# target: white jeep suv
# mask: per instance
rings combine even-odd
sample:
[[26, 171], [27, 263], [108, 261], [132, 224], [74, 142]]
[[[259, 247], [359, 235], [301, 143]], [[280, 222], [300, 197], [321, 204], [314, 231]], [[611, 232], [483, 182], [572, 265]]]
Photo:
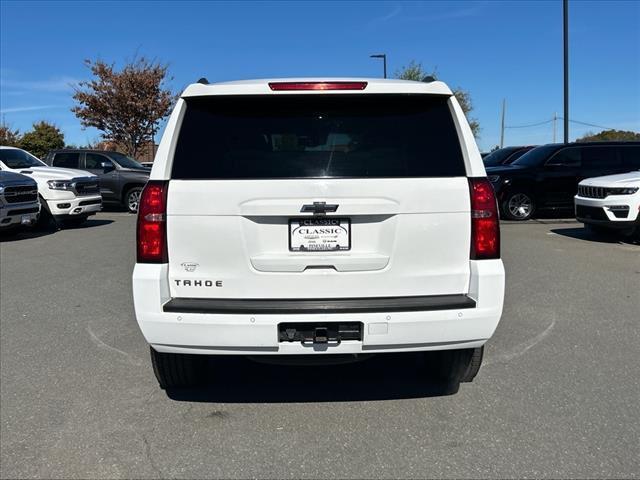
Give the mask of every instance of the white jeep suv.
[[54, 167], [50, 167], [28, 152], [17, 148], [0, 146], [0, 170], [16, 172], [33, 178], [37, 182], [42, 208], [40, 215], [42, 219], [53, 218], [57, 223], [78, 224], [83, 222], [90, 216], [101, 210], [102, 200], [99, 189], [98, 177], [88, 172], [80, 170]]
[[137, 261], [132, 278], [136, 319], [150, 347], [154, 371], [162, 388], [193, 385], [200, 379], [206, 355], [283, 356], [350, 358], [360, 355], [394, 352], [424, 352], [431, 373], [456, 388], [461, 381], [471, 381], [480, 367], [484, 345], [495, 331], [503, 310], [504, 272], [499, 246], [499, 225], [496, 202], [471, 130], [455, 97], [446, 84], [374, 79], [284, 79], [192, 84], [184, 91], [169, 120], [139, 205], [137, 232]]
[[639, 234], [640, 230], [640, 170], [638, 171], [621, 174], [590, 178], [579, 183], [577, 194], [574, 198], [576, 215], [577, 220], [596, 230], [604, 230], [625, 232]]

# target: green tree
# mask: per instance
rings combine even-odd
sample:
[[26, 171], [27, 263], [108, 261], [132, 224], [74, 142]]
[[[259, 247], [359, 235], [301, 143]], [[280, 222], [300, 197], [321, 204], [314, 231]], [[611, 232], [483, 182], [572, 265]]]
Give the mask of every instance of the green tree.
[[3, 121], [0, 124], [0, 145], [5, 146], [10, 146], [15, 147], [19, 146], [21, 137], [18, 129], [13, 130], [11, 126]]
[[21, 139], [19, 144], [20, 148], [28, 151], [39, 158], [43, 158], [51, 150], [64, 148], [65, 144], [64, 139], [64, 134], [56, 126], [45, 121], [41, 121], [33, 124], [32, 130], [24, 134]]
[[640, 133], [636, 132], [611, 129], [609, 130], [604, 130], [596, 134], [592, 132], [588, 132], [582, 137], [576, 140], [576, 142], [587, 142], [610, 141], [640, 141]]
[[[437, 80], [437, 73], [434, 71], [429, 73], [423, 68], [422, 64], [412, 60], [405, 66], [395, 72], [395, 77], [402, 80], [423, 81], [430, 81]], [[469, 116], [474, 107], [469, 92], [459, 87], [452, 90], [468, 120], [471, 129], [475, 137], [478, 137], [481, 129], [478, 120]]]
[[78, 104], [71, 109], [79, 119], [84, 127], [94, 127], [101, 131], [103, 140], [114, 143], [120, 147], [129, 155], [135, 157], [145, 145], [152, 141], [160, 121], [169, 115], [175, 100], [174, 94], [166, 86], [168, 66], [141, 57], [127, 64], [120, 70], [116, 70], [115, 66], [99, 60], [93, 62], [89, 60], [84, 61], [94, 77], [91, 81], [80, 82], [73, 96]]

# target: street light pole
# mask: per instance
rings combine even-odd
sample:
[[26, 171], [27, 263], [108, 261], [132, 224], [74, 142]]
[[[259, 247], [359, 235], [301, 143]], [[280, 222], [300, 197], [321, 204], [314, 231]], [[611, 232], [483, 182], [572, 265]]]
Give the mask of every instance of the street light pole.
[[386, 54], [372, 54], [374, 55], [370, 55], [370, 58], [381, 58], [383, 61], [383, 78], [387, 79], [387, 69]]
[[569, 76], [568, 53], [568, 0], [563, 0], [563, 26], [564, 74], [564, 116], [563, 120], [564, 126], [564, 144], [568, 143], [569, 139]]

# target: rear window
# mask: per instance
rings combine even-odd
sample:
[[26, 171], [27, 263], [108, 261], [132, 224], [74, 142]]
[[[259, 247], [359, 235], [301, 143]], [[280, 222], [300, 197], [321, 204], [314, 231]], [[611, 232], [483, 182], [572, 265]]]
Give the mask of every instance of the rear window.
[[181, 126], [173, 164], [172, 179], [254, 179], [279, 178], [415, 177], [440, 177], [465, 176], [465, 169], [458, 137], [445, 96], [409, 95], [321, 95], [224, 96], [187, 98], [186, 112]]

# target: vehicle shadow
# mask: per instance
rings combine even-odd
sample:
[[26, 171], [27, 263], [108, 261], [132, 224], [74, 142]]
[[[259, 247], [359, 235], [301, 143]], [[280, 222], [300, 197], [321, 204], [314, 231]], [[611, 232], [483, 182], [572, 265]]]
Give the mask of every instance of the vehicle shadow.
[[556, 228], [549, 230], [553, 233], [575, 239], [601, 243], [640, 245], [640, 239], [631, 237], [615, 231], [609, 232], [596, 232], [587, 228], [573, 227], [571, 228]]
[[42, 237], [54, 234], [60, 230], [80, 230], [102, 226], [110, 224], [114, 222], [113, 220], [105, 219], [93, 219], [91, 218], [82, 224], [78, 225], [65, 224], [60, 226], [51, 224], [41, 227], [37, 226], [33, 228], [26, 228], [9, 232], [0, 232], [0, 243], [7, 243]]
[[28, 229], [18, 230], [10, 232], [0, 232], [0, 243], [7, 243], [24, 240], [25, 239], [37, 238], [53, 234], [57, 231], [53, 229], [44, 229], [30, 228]]
[[101, 219], [95, 218], [89, 218], [83, 223], [78, 225], [68, 224], [62, 225], [62, 229], [67, 230], [80, 230], [85, 229], [102, 226], [114, 223], [114, 220], [99, 218]]
[[222, 403], [299, 403], [364, 401], [421, 398], [455, 394], [458, 389], [429, 379], [424, 366], [419, 363], [417, 354], [381, 354], [361, 361], [339, 365], [312, 365], [300, 366], [264, 364], [242, 357], [231, 356], [222, 358], [214, 357], [207, 370], [207, 381], [203, 387], [191, 389], [166, 389], [167, 397], [177, 401]]

